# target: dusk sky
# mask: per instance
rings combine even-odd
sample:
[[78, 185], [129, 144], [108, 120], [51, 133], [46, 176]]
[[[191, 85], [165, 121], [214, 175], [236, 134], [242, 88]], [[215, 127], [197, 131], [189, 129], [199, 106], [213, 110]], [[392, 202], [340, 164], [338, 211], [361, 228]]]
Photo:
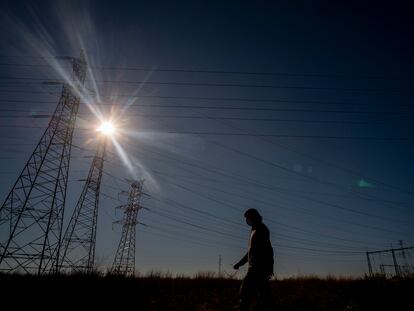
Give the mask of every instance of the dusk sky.
[[270, 230], [276, 257], [276, 275], [282, 277], [297, 275], [345, 275], [360, 276], [368, 272], [365, 252], [398, 247], [401, 239], [406, 247], [414, 245], [414, 164], [414, 111], [413, 107], [414, 79], [413, 7], [398, 1], [374, 1], [364, 5], [356, 1], [187, 1], [1, 1], [0, 53], [0, 199], [4, 200], [40, 138], [59, 99], [62, 83], [72, 70], [66, 57], [77, 57], [84, 49], [88, 64], [86, 83], [89, 101], [81, 103], [73, 139], [72, 155], [64, 223], [68, 222], [83, 186], [96, 146], [99, 121], [92, 109], [114, 118], [119, 131], [116, 137], [119, 148], [109, 144], [101, 190], [96, 255], [98, 267], [104, 269], [112, 264], [121, 233], [121, 225], [112, 223], [122, 218], [122, 211], [115, 208], [128, 200], [120, 192], [129, 190], [128, 180], [145, 178], [145, 195], [138, 218], [136, 249], [136, 267], [141, 273], [153, 270], [190, 274], [200, 271], [217, 271], [220, 254], [225, 272], [233, 273], [232, 266], [246, 253], [249, 231], [242, 213], [248, 208], [258, 208]]

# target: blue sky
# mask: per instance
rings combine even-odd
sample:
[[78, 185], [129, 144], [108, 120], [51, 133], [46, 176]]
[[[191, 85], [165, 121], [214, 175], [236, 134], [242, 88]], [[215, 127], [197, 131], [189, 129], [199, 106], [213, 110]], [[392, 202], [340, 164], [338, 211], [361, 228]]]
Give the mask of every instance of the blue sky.
[[[223, 257], [223, 269], [230, 271], [231, 267], [245, 252], [249, 231], [242, 216], [245, 209], [255, 207], [263, 214], [265, 223], [269, 226], [276, 255], [276, 272], [281, 276], [304, 274], [361, 275], [366, 272], [365, 250], [386, 249], [402, 240], [407, 245], [413, 245], [413, 131], [413, 46], [409, 7], [396, 3], [391, 7], [376, 1], [375, 6], [318, 2], [310, 4], [267, 2], [171, 2], [109, 1], [72, 2], [46, 1], [3, 1], [1, 7], [3, 28], [0, 47], [1, 105], [0, 195], [5, 197], [40, 137], [49, 119], [32, 116], [52, 113], [61, 88], [42, 82], [62, 79], [62, 72], [71, 71], [65, 60], [54, 61], [54, 56], [76, 56], [84, 48], [90, 67], [86, 85], [96, 92], [92, 104], [106, 113], [130, 105], [118, 122], [123, 131], [117, 138], [134, 165], [132, 171], [125, 166], [112, 145], [105, 164], [99, 218], [96, 256], [99, 267], [111, 265], [122, 228], [111, 223], [122, 216], [115, 208], [125, 200], [118, 192], [129, 189], [125, 179], [145, 178], [145, 189], [150, 196], [143, 199], [143, 205], [149, 209], [140, 211], [137, 231], [136, 262], [139, 271], [161, 270], [182, 273], [217, 270], [218, 255]], [[73, 149], [66, 216], [70, 215], [82, 188], [96, 143], [96, 134], [92, 129], [98, 121], [85, 105], [81, 105], [73, 143], [87, 150]]]

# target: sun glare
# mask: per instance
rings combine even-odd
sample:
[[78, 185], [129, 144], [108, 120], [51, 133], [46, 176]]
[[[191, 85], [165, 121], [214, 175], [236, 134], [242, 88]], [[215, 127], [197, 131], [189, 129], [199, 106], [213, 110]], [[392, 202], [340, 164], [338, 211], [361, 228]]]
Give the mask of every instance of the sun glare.
[[110, 122], [106, 121], [107, 122], [103, 122], [97, 130], [98, 131], [105, 135], [106, 135], [110, 136], [114, 134], [115, 130], [115, 129], [114, 125]]

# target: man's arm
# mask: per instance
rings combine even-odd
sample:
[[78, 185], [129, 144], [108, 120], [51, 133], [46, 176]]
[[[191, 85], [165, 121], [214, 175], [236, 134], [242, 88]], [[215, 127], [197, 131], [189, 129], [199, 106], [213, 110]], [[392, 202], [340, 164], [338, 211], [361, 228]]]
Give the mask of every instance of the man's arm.
[[238, 267], [240, 267], [247, 263], [248, 261], [248, 253], [246, 253], [244, 257], [237, 263], [233, 266], [236, 270], [240, 268]]

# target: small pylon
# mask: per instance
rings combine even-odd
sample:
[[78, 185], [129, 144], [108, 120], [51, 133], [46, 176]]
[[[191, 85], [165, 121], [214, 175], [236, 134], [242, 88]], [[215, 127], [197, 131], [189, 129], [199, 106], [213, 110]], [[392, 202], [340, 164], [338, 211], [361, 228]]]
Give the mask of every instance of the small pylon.
[[144, 181], [135, 181], [131, 183], [131, 189], [129, 193], [128, 203], [120, 207], [120, 208], [124, 209], [124, 213], [122, 221], [118, 221], [115, 223], [122, 223], [123, 227], [122, 234], [114, 260], [112, 267], [111, 272], [115, 274], [127, 275], [127, 276], [135, 274], [135, 252], [136, 230], [136, 226], [138, 223], [137, 218], [138, 212], [141, 208], [140, 201], [143, 194], [142, 190]]
[[62, 254], [59, 265], [59, 271], [91, 273], [95, 268], [95, 253], [96, 237], [100, 188], [106, 151], [107, 138], [101, 136], [86, 180], [83, 189], [63, 237]]
[[61, 96], [57, 106], [45, 131], [6, 198], [0, 209], [0, 270], [8, 272], [17, 272], [42, 274], [54, 272], [58, 269], [55, 265], [59, 256], [69, 168], [73, 133], [80, 100], [79, 95], [82, 91], [86, 73], [86, 61], [83, 51], [79, 58], [72, 59], [72, 82], [63, 84]]

